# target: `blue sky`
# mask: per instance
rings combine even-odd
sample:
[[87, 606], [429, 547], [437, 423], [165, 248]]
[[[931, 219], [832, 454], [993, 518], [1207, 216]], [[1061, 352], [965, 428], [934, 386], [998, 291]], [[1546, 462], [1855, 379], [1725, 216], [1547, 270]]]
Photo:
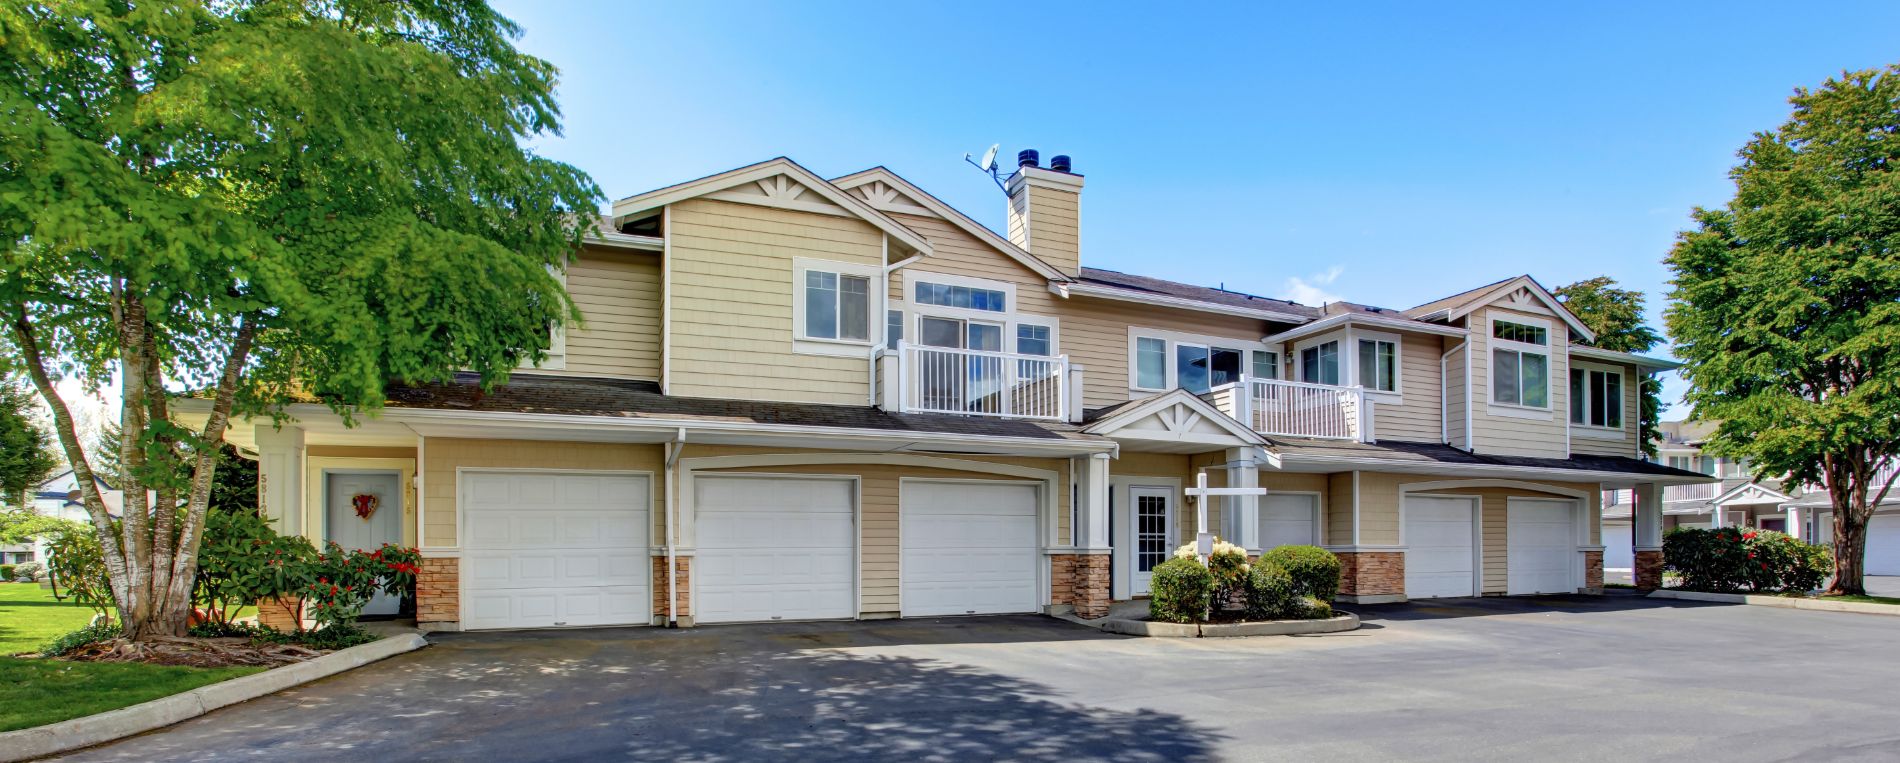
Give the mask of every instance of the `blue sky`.
[[1155, 15], [1153, 5], [797, 2], [595, 3], [501, 0], [498, 7], [525, 28], [522, 47], [560, 67], [566, 135], [535, 142], [540, 153], [581, 166], [613, 199], [783, 154], [828, 177], [883, 164], [994, 228], [1001, 224], [1004, 199], [962, 156], [1001, 142], [1005, 158], [1024, 147], [1071, 155], [1088, 182], [1083, 201], [1083, 261], [1094, 266], [1311, 302], [1335, 297], [1400, 309], [1525, 271], [1551, 287], [1603, 274], [1648, 293], [1658, 327], [1668, 275], [1660, 262], [1693, 206], [1725, 203], [1734, 153], [1751, 134], [1783, 122], [1792, 90], [1843, 71], [1900, 62], [1900, 3], [1831, 4], [1827, 13], [1791, 13], [1787, 3], [1562, 7], [1552, 4], [1354, 4], [1351, 12], [1259, 4], [1193, 14]]

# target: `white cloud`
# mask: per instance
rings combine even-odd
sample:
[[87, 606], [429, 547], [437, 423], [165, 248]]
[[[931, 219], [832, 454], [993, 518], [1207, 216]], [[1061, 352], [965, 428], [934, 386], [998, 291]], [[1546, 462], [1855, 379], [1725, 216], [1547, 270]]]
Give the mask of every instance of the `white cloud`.
[[1307, 305], [1317, 306], [1331, 302], [1342, 301], [1343, 297], [1324, 288], [1334, 283], [1343, 273], [1345, 267], [1336, 265], [1323, 272], [1312, 274], [1305, 277], [1289, 277], [1284, 287], [1287, 299]]

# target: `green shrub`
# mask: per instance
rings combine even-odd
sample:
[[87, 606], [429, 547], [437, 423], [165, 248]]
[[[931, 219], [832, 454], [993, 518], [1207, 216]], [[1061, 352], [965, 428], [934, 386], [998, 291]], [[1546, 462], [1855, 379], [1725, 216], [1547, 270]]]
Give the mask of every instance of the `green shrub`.
[[1724, 527], [1711, 529], [1678, 529], [1664, 536], [1664, 560], [1666, 569], [1677, 573], [1684, 589], [1714, 592], [1766, 591], [1807, 592], [1819, 586], [1832, 571], [1831, 554], [1824, 548], [1806, 543], [1780, 532], [1747, 528]]
[[95, 530], [89, 526], [78, 526], [58, 534], [49, 541], [48, 550], [51, 575], [54, 587], [65, 587], [74, 600], [106, 616], [114, 604], [110, 582], [102, 550]]
[[319, 629], [288, 633], [266, 626], [252, 624], [208, 621], [192, 627], [188, 632], [191, 636], [203, 638], [234, 637], [249, 638], [253, 644], [293, 644], [318, 649], [343, 649], [374, 641], [379, 638], [353, 623], [338, 624]]
[[1327, 619], [1336, 615], [1329, 602], [1310, 596], [1300, 598], [1300, 617], [1304, 619]]
[[1336, 598], [1340, 582], [1340, 562], [1334, 554], [1315, 545], [1278, 546], [1262, 555], [1261, 560], [1271, 562], [1281, 567], [1293, 579], [1296, 595], [1312, 597], [1329, 603]]
[[1195, 558], [1175, 556], [1153, 567], [1151, 580], [1150, 619], [1163, 622], [1188, 623], [1205, 621], [1215, 592], [1215, 580], [1213, 574]]
[[29, 561], [12, 565], [13, 579], [23, 582], [37, 582], [45, 576], [45, 567], [38, 562]]
[[9, 564], [0, 564], [0, 581], [10, 581], [14, 579], [15, 565]]
[[118, 625], [109, 623], [85, 627], [65, 634], [44, 646], [41, 651], [42, 656], [51, 658], [64, 656], [91, 644], [118, 638], [121, 632]]
[[1269, 560], [1263, 559], [1251, 565], [1247, 589], [1247, 620], [1268, 620], [1285, 619], [1296, 615], [1297, 587], [1289, 573], [1279, 565]]

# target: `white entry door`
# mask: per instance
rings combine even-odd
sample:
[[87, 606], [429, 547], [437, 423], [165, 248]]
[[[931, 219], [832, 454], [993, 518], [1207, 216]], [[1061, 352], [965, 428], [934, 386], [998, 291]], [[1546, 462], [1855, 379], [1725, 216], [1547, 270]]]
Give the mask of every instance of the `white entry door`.
[[1476, 596], [1474, 527], [1477, 499], [1430, 496], [1409, 496], [1404, 498], [1405, 566], [1405, 586], [1408, 599]]
[[1263, 551], [1286, 545], [1316, 545], [1318, 525], [1318, 496], [1309, 494], [1270, 494], [1261, 499], [1259, 515], [1259, 544]]
[[1877, 515], [1870, 520], [1866, 534], [1866, 541], [1864, 574], [1885, 576], [1900, 575], [1900, 515]]
[[576, 473], [504, 472], [467, 472], [462, 475], [457, 496], [464, 527], [462, 627], [472, 629], [649, 624], [652, 618], [651, 565], [648, 547], [651, 486], [646, 476]]
[[[405, 511], [400, 472], [384, 470], [374, 471], [325, 470], [324, 475], [324, 493], [326, 497], [325, 532], [327, 539], [347, 549], [374, 551], [386, 544], [402, 545], [402, 519]], [[362, 609], [363, 615], [394, 615], [400, 612], [400, 599], [378, 591]]]
[[857, 615], [855, 481], [839, 478], [699, 476], [694, 479], [694, 508], [697, 531], [692, 610], [701, 623], [852, 618]]
[[1509, 498], [1507, 505], [1507, 593], [1512, 595], [1550, 593], [1575, 593], [1580, 586], [1579, 537], [1576, 519], [1577, 501], [1566, 499]]
[[902, 483], [900, 499], [901, 609], [904, 616], [968, 615], [1036, 612], [1040, 608], [1039, 486], [1020, 483], [906, 481]]
[[1171, 488], [1148, 486], [1131, 486], [1129, 490], [1128, 525], [1132, 536], [1130, 565], [1132, 569], [1130, 580], [1134, 595], [1148, 595], [1151, 591], [1152, 569], [1167, 559], [1175, 546], [1174, 515], [1174, 492]]

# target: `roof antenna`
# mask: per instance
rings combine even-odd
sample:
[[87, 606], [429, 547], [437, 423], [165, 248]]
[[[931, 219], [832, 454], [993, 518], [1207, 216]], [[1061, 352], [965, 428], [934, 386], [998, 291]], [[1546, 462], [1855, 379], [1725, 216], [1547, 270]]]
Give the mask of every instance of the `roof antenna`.
[[997, 186], [1007, 194], [1007, 188], [1004, 180], [998, 171], [996, 164], [996, 158], [1001, 144], [994, 144], [985, 151], [980, 162], [971, 158], [972, 154], [966, 153], [963, 158], [967, 162], [976, 167], [981, 171], [990, 176]]

